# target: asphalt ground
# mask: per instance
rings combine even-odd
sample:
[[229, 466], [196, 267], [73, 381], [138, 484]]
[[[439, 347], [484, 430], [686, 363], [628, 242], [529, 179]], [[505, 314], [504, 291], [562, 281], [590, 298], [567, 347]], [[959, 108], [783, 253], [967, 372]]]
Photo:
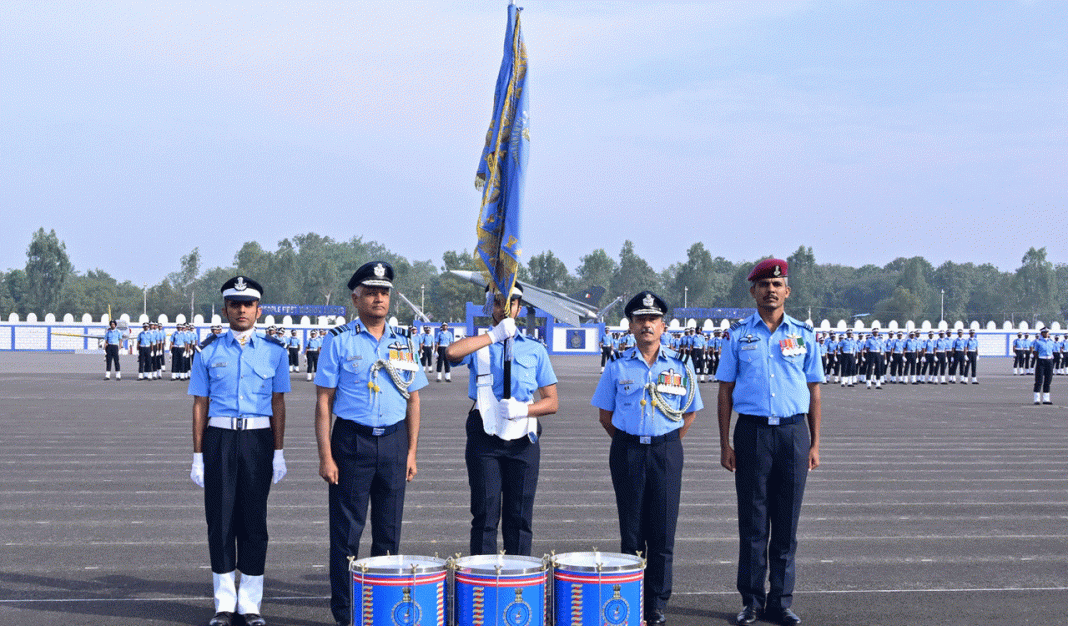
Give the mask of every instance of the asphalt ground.
[[[822, 466], [810, 475], [799, 531], [798, 580], [794, 606], [807, 624], [912, 625], [917, 624], [1063, 624], [1068, 610], [1068, 377], [1055, 377], [1052, 406], [1032, 406], [1031, 378], [1012, 376], [1009, 359], [989, 358], [980, 361], [981, 385], [890, 385], [880, 391], [824, 385]], [[0, 624], [203, 624], [212, 610], [202, 491], [189, 481], [191, 400], [182, 381], [137, 382], [134, 358], [125, 357], [123, 382], [102, 380], [103, 356], [3, 352], [0, 363]], [[607, 464], [608, 440], [588, 402], [599, 376], [595, 357], [555, 357], [561, 401], [559, 415], [545, 419], [539, 491], [535, 511], [535, 553], [618, 549], [618, 526]], [[271, 624], [329, 624], [327, 558], [328, 538], [326, 486], [318, 476], [312, 412], [314, 386], [294, 374], [286, 438], [287, 478], [272, 488], [269, 507], [270, 544], [263, 612]], [[701, 385], [705, 406], [685, 440], [686, 462], [676, 546], [674, 594], [667, 613], [670, 625], [727, 624], [740, 605], [734, 586], [737, 546], [733, 476], [719, 466], [714, 384]], [[407, 555], [465, 553], [469, 526], [468, 495], [463, 457], [467, 373], [457, 370], [452, 384], [431, 384], [424, 392], [418, 475], [407, 491], [402, 546]]]

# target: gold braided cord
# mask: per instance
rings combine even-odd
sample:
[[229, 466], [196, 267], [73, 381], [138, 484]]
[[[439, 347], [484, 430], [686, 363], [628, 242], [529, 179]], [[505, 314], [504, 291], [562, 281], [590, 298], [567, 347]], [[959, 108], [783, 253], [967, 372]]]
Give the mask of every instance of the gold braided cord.
[[686, 385], [688, 390], [686, 402], [681, 409], [674, 409], [657, 388], [656, 383], [648, 383], [644, 386], [651, 399], [654, 409], [658, 409], [670, 420], [676, 422], [682, 421], [683, 416], [691, 405], [696, 395], [697, 386], [693, 384], [695, 377], [691, 368], [688, 363], [686, 366]]

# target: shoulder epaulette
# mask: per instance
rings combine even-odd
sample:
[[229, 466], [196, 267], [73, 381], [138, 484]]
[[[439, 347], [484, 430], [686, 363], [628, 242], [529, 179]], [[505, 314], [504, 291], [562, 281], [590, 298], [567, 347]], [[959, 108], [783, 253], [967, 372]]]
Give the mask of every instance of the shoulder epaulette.
[[406, 337], [410, 337], [410, 333], [408, 329], [402, 328], [394, 328], [394, 333], [401, 336]]
[[337, 335], [351, 330], [351, 328], [347, 323], [337, 326], [329, 331], [331, 335]]
[[804, 328], [815, 333], [813, 325], [807, 322], [805, 322], [801, 324]]
[[202, 349], [206, 347], [216, 340], [220, 335], [212, 334], [203, 341], [198, 346]]
[[676, 358], [685, 365], [689, 365], [691, 362], [691, 355], [687, 354], [676, 354]]
[[735, 330], [741, 326], [743, 322], [743, 320], [739, 320], [733, 324], [729, 327], [729, 330]]

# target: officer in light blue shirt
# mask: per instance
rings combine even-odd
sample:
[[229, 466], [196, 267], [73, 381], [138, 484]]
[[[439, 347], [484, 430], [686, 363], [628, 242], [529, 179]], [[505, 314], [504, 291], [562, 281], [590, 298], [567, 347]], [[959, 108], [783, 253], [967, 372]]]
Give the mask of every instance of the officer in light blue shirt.
[[857, 342], [853, 335], [852, 329], [847, 329], [845, 336], [839, 341], [837, 350], [839, 362], [840, 382], [842, 387], [852, 387], [855, 385], [857, 376], [855, 358], [857, 350]]
[[[241, 275], [226, 281], [221, 289], [230, 332], [213, 336], [193, 358], [187, 394], [193, 396], [193, 435], [194, 457], [190, 478], [199, 486], [203, 486], [216, 611], [208, 626], [228, 626], [236, 610], [248, 626], [266, 626], [260, 614], [268, 536], [266, 520], [268, 496], [271, 482], [277, 483], [287, 474], [283, 451], [285, 420], [284, 394], [290, 391], [284, 348], [277, 342], [257, 335], [253, 328], [259, 315], [263, 289], [258, 282]], [[236, 579], [236, 569], [242, 571], [239, 586]]]
[[918, 384], [918, 358], [922, 342], [917, 337], [917, 331], [910, 331], [904, 345], [905, 361], [905, 374], [907, 381], [913, 384]]
[[690, 357], [693, 364], [695, 373], [699, 373], [700, 377], [700, 382], [706, 382], [706, 363], [706, 354], [708, 339], [704, 332], [695, 329], [694, 335], [691, 339], [691, 348]]
[[[758, 312], [733, 325], [727, 335], [717, 376], [719, 381], [718, 414], [722, 466], [735, 474], [738, 508], [740, 544], [737, 585], [744, 606], [735, 619], [737, 624], [753, 624], [762, 615], [767, 621], [796, 626], [801, 620], [791, 608], [795, 581], [796, 530], [808, 471], [819, 466], [821, 390], [824, 374], [812, 327], [785, 314], [784, 305], [790, 294], [787, 261], [772, 258], [757, 264], [748, 276]], [[737, 411], [732, 447], [729, 435], [732, 411]]]
[[121, 372], [119, 360], [119, 351], [124, 338], [122, 331], [118, 330], [116, 320], [110, 320], [108, 329], [104, 334], [105, 364], [105, 379], [110, 379], [111, 367], [113, 363], [116, 376], [115, 380], [121, 380]]
[[138, 335], [136, 340], [138, 349], [138, 380], [152, 379], [151, 370], [151, 352], [154, 342], [154, 338], [149, 322], [144, 322], [142, 330]]
[[952, 339], [948, 338], [948, 333], [940, 329], [938, 338], [935, 342], [935, 354], [937, 363], [939, 382], [942, 384], [948, 384], [947, 374], [948, 361], [951, 356], [952, 348]]
[[320, 462], [319, 474], [329, 484], [331, 609], [335, 622], [347, 624], [352, 620], [352, 582], [348, 568], [348, 558], [356, 558], [369, 504], [371, 511], [371, 556], [399, 553], [405, 485], [417, 475], [416, 457], [420, 418], [419, 390], [428, 384], [409, 337], [386, 323], [394, 274], [391, 266], [383, 261], [373, 261], [358, 268], [348, 282], [358, 319], [331, 330], [324, 341], [315, 377], [316, 391], [315, 423]]
[[1055, 342], [1049, 337], [1050, 329], [1045, 327], [1040, 330], [1039, 335], [1031, 343], [1031, 350], [1034, 362], [1035, 380], [1033, 389], [1034, 395], [1034, 404], [1052, 404], [1050, 390], [1053, 373], [1052, 363], [1054, 351], [1057, 347]]
[[660, 340], [666, 330], [663, 318], [669, 308], [660, 297], [648, 290], [634, 296], [625, 307], [631, 333], [636, 339], [636, 347], [618, 354], [602, 375], [590, 403], [599, 409], [599, 421], [611, 438], [609, 461], [618, 512], [622, 553], [648, 555], [644, 578], [644, 617], [648, 626], [662, 626], [666, 620], [664, 612], [672, 591], [672, 570], [674, 539], [678, 516], [683, 464], [682, 438], [703, 406], [696, 377], [690, 363], [673, 350], [662, 346]]
[[[506, 299], [495, 293], [492, 309], [493, 326], [487, 333], [457, 340], [447, 348], [446, 357], [454, 363], [466, 365], [470, 369], [468, 396], [476, 405], [467, 415], [465, 459], [471, 493], [470, 555], [497, 554], [499, 522], [505, 553], [530, 556], [532, 546], [532, 517], [540, 463], [540, 421], [536, 418], [555, 414], [558, 408], [557, 381], [545, 345], [516, 330], [515, 318], [519, 317], [522, 288], [516, 283]], [[506, 392], [504, 370], [506, 343], [511, 340], [510, 378]]]
[[[308, 381], [313, 380], [314, 375], [317, 371], [317, 364], [323, 341], [323, 337], [318, 331], [313, 329], [309, 333], [309, 337], [304, 348], [307, 370], [306, 376]], [[324, 336], [326, 331], [323, 331]]]
[[605, 365], [612, 356], [614, 345], [614, 341], [611, 333], [605, 329], [602, 333], [600, 342], [601, 354], [601, 372], [603, 373]]
[[1023, 339], [1021, 344], [1023, 352], [1023, 372], [1026, 374], [1033, 374], [1033, 368], [1035, 365], [1035, 360], [1033, 350], [1034, 340], [1030, 339], [1029, 333], [1024, 333]]
[[438, 331], [435, 336], [435, 348], [437, 355], [436, 367], [437, 377], [437, 382], [442, 382], [442, 371], [444, 368], [445, 382], [451, 382], [451, 365], [445, 354], [447, 349], [455, 340], [455, 335], [450, 329], [448, 323], [442, 323]]
[[879, 328], [872, 328], [871, 334], [865, 342], [863, 347], [865, 355], [866, 369], [866, 387], [870, 389], [874, 381], [876, 389], [881, 389], [881, 385], [885, 371], [884, 355], [885, 347], [885, 342], [879, 333]]

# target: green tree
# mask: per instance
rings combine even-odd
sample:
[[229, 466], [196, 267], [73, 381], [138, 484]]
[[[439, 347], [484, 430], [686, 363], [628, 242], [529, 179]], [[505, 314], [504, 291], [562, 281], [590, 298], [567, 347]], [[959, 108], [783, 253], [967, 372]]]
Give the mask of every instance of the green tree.
[[691, 245], [687, 252], [687, 260], [678, 266], [674, 274], [673, 287], [670, 296], [677, 302], [677, 306], [702, 307], [711, 307], [713, 302], [713, 282], [716, 274], [714, 262], [710, 253], [700, 241]]
[[632, 242], [628, 239], [622, 246], [619, 257], [619, 265], [610, 285], [610, 291], [615, 294], [622, 294], [626, 300], [641, 290], [651, 290], [655, 292], [662, 292], [658, 273], [641, 257], [636, 253]]
[[29, 310], [43, 314], [53, 311], [59, 295], [74, 269], [66, 251], [65, 244], [60, 241], [53, 229], [46, 233], [41, 227], [33, 236], [27, 251], [27, 262], [25, 270], [26, 280], [26, 297]]
[[1023, 257], [1021, 267], [1016, 270], [1012, 284], [1018, 310], [1027, 313], [1032, 323], [1040, 320], [1046, 322], [1059, 317], [1061, 312], [1058, 306], [1058, 296], [1056, 288], [1056, 273], [1052, 263], [1047, 260], [1047, 253], [1045, 248], [1036, 249], [1032, 247]]
[[571, 290], [573, 286], [573, 280], [568, 271], [565, 264], [549, 250], [531, 257], [528, 263], [530, 282], [536, 286], [547, 289], [566, 292]]
[[[815, 260], [813, 249], [802, 245], [792, 254], [787, 258], [789, 273], [789, 283], [791, 294], [788, 303], [800, 319], [807, 319], [812, 309], [820, 307], [817, 298], [817, 287], [821, 281], [820, 272]], [[818, 317], [818, 312], [813, 314]]]
[[445, 270], [479, 270], [479, 264], [471, 252], [446, 251], [443, 255], [442, 273], [439, 280], [433, 281], [432, 294], [428, 294], [428, 307], [431, 311], [431, 318], [437, 321], [455, 321], [463, 318], [465, 303], [470, 302], [479, 303], [485, 301], [485, 293], [483, 289], [449, 273]]
[[[580, 287], [600, 286], [608, 289], [612, 282], [613, 277], [618, 270], [618, 264], [602, 249], [597, 249], [590, 253], [580, 258], [580, 264], [576, 270], [577, 277]], [[612, 294], [613, 297], [621, 294]]]

